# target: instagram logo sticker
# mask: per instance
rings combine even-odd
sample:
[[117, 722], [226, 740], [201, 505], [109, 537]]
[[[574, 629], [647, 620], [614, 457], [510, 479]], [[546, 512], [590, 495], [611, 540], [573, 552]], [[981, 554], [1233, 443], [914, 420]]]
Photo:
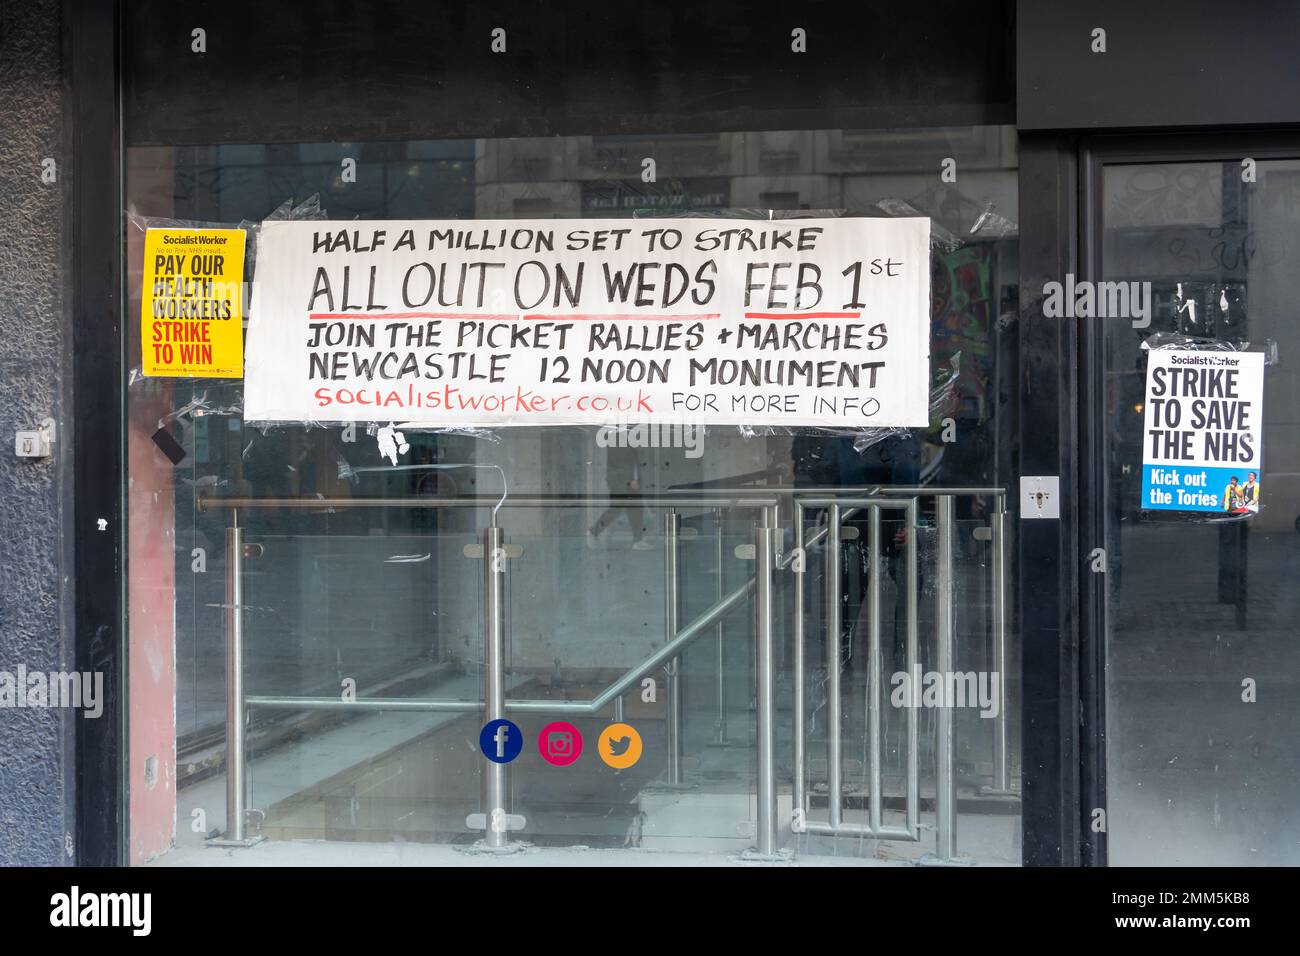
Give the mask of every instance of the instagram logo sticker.
[[580, 731], [572, 724], [561, 720], [547, 725], [542, 730], [538, 739], [538, 750], [543, 759], [555, 766], [567, 766], [575, 762], [582, 753], [583, 741]]

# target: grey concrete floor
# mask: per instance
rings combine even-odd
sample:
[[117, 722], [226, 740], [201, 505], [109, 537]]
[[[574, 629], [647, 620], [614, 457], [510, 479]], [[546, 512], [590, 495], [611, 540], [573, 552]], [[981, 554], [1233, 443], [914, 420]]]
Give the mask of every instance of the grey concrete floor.
[[[1300, 534], [1250, 534], [1244, 628], [1233, 605], [1219, 602], [1219, 534], [1216, 525], [1179, 526], [1138, 525], [1123, 530], [1122, 563], [1112, 574], [1111, 614], [1114, 621], [1108, 649], [1107, 766], [1109, 857], [1114, 865], [1300, 865]], [[1243, 701], [1243, 680], [1255, 681], [1256, 701]]]

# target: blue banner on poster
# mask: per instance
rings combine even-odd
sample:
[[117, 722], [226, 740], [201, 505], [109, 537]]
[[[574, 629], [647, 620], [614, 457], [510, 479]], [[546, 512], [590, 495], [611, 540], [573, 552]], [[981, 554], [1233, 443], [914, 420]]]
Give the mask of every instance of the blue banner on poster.
[[1143, 469], [1142, 499], [1144, 508], [1150, 510], [1177, 510], [1219, 512], [1234, 514], [1256, 513], [1259, 509], [1259, 472], [1235, 467], [1175, 467], [1167, 465], [1145, 465]]

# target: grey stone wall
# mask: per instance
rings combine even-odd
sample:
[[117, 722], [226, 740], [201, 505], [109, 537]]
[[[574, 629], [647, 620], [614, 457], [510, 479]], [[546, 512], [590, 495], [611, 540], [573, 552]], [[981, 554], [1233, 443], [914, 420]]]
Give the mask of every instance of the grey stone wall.
[[[0, 291], [0, 670], [14, 674], [20, 664], [33, 672], [72, 669], [71, 631], [66, 625], [73, 592], [61, 582], [71, 572], [63, 550], [63, 493], [70, 485], [70, 448], [59, 428], [53, 459], [17, 459], [14, 452], [14, 431], [31, 428], [48, 415], [64, 427], [72, 376], [65, 372], [66, 243], [64, 214], [69, 158], [64, 151], [59, 0], [26, 0], [0, 6]], [[72, 734], [78, 717], [68, 710], [0, 708], [0, 864], [51, 865], [72, 862], [69, 837], [73, 833]], [[55, 182], [44, 182], [41, 173], [44, 159], [54, 159]]]

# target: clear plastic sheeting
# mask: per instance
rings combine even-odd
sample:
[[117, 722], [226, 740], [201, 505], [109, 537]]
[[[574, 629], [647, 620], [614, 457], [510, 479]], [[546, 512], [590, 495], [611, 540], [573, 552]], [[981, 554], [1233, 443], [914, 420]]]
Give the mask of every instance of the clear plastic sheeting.
[[[242, 220], [234, 224], [161, 217], [145, 217], [128, 210], [130, 225], [141, 232], [151, 228], [242, 229], [248, 234], [244, 289], [244, 314], [247, 320], [249, 295], [256, 262], [257, 235], [262, 222], [327, 221], [317, 193], [298, 203], [286, 199], [260, 222]], [[745, 424], [732, 425], [689, 425], [700, 436], [732, 430], [746, 439], [776, 436], [815, 435], [852, 438], [852, 448], [859, 453], [890, 438], [907, 438], [914, 429], [903, 427], [758, 426]], [[844, 217], [844, 208], [785, 210], [754, 208], [729, 208], [709, 211], [635, 211], [633, 218], [745, 219], [771, 221]], [[199, 392], [159, 419], [159, 428], [186, 417], [243, 416], [242, 390], [223, 396], [221, 387]], [[929, 402], [931, 426], [957, 401], [960, 352], [953, 354], [948, 364], [933, 370]], [[498, 428], [469, 425], [432, 425], [415, 421], [394, 421], [390, 425], [405, 434], [451, 435], [492, 442], [499, 441]], [[302, 419], [294, 422], [252, 423], [245, 458], [256, 443], [288, 429], [349, 428], [350, 424]], [[993, 212], [990, 202], [971, 230], [985, 238], [1013, 233], [1016, 225]], [[962, 247], [964, 241], [931, 220], [931, 248], [937, 253], [950, 253]], [[924, 217], [920, 211], [902, 199], [883, 199], [876, 206], [888, 217]], [[630, 434], [645, 426], [631, 422], [596, 425], [595, 434]], [[128, 371], [128, 388], [147, 381], [137, 365]], [[386, 450], [383, 457], [393, 467], [399, 466], [401, 447]], [[371, 422], [367, 433], [374, 436], [379, 426]], [[340, 473], [353, 474], [344, 462]]]
[[[931, 218], [931, 247], [946, 252], [953, 252], [964, 246], [964, 240], [933, 220]], [[889, 217], [907, 217], [924, 216], [925, 214], [907, 201], [895, 198], [887, 198], [877, 201], [876, 206]]]
[[[881, 442], [893, 438], [908, 438], [916, 429], [903, 427], [847, 428], [825, 427], [746, 426], [741, 425], [736, 427], [740, 434], [747, 439], [781, 436], [810, 435], [853, 438], [853, 450], [860, 453]], [[955, 403], [958, 397], [958, 384], [960, 377], [960, 352], [954, 354], [946, 367], [937, 368], [933, 374], [929, 400], [930, 418], [932, 424], [942, 419]]]
[[[142, 232], [150, 228], [240, 228], [248, 234], [244, 291], [245, 313], [248, 317], [248, 291], [255, 268], [256, 238], [262, 222], [328, 220], [317, 193], [298, 203], [287, 199], [259, 222], [243, 220], [233, 224], [161, 217], [147, 217], [128, 211], [130, 226]], [[860, 455], [884, 441], [910, 438], [916, 429], [901, 427], [760, 426], [741, 424], [733, 426], [696, 424], [688, 426], [701, 441], [707, 436], [732, 431], [744, 439], [799, 435], [850, 438], [853, 450]], [[754, 208], [729, 208], [709, 211], [635, 211], [634, 218], [748, 219], [766, 221], [844, 217], [844, 208], [785, 210]], [[197, 392], [159, 419], [158, 428], [199, 417], [243, 416], [242, 390], [214, 387]], [[947, 362], [933, 369], [929, 403], [931, 427], [959, 402], [960, 352], [955, 352]], [[249, 425], [242, 457], [247, 461], [260, 443], [292, 431], [328, 428], [356, 431], [356, 424], [307, 420]], [[478, 441], [500, 442], [500, 428], [465, 425], [435, 425], [395, 420], [388, 425], [401, 433], [458, 436]], [[984, 239], [1013, 234], [1017, 226], [994, 212], [990, 202], [970, 231]], [[379, 443], [382, 459], [389, 468], [403, 468], [402, 456], [410, 446], [404, 442], [384, 450], [380, 436], [381, 424], [371, 422], [365, 432]], [[962, 247], [965, 241], [931, 220], [931, 247], [937, 254], [950, 253]], [[590, 427], [598, 445], [607, 436], [634, 436], [647, 426], [628, 421]], [[917, 208], [902, 199], [884, 199], [875, 204], [888, 217], [924, 216]], [[341, 454], [338, 458], [338, 477], [355, 483], [359, 472]], [[148, 381], [136, 366], [128, 370], [128, 388]]]
[[[930, 414], [931, 422], [939, 422], [947, 416], [957, 402], [961, 353], [953, 354], [949, 365], [945, 368], [936, 369], [933, 375], [930, 397]], [[860, 454], [879, 442], [894, 438], [908, 437], [911, 430], [899, 428], [877, 428], [859, 430], [854, 436], [853, 449]]]
[[983, 212], [978, 216], [969, 231], [969, 235], [989, 239], [1004, 238], [1018, 234], [1018, 224], [995, 211], [996, 203], [990, 201], [985, 204]]
[[242, 402], [237, 398], [232, 402], [224, 404], [210, 400], [206, 390], [174, 410], [168, 413], [159, 420], [159, 427], [163, 427], [167, 423], [183, 417], [223, 416], [242, 415]]
[[[246, 461], [256, 458], [256, 445], [274, 434], [284, 436], [287, 429], [273, 426], [259, 427], [243, 424], [243, 389], [239, 380], [152, 378], [144, 376], [138, 363], [127, 371], [127, 389], [168, 390], [176, 406], [158, 417], [158, 429], [181, 428], [181, 444], [194, 444], [195, 420], [205, 418], [227, 418], [232, 427], [242, 427], [246, 437], [241, 458]], [[246, 234], [244, 279], [242, 287], [243, 314], [247, 322], [252, 277], [255, 266], [256, 238], [263, 222], [327, 220], [318, 194], [312, 194], [299, 203], [288, 198], [260, 221], [243, 219], [237, 222], [222, 222], [164, 217], [143, 216], [128, 208], [127, 215], [128, 224], [140, 233], [156, 228], [195, 229], [242, 229]], [[303, 421], [289, 426], [289, 430], [298, 431], [322, 427], [319, 422]], [[341, 455], [338, 459], [341, 475], [350, 468]], [[203, 487], [214, 487], [216, 482], [204, 482]]]
[[[723, 209], [701, 210], [655, 210], [639, 209], [634, 211], [633, 219], [657, 218], [676, 219], [702, 218], [707, 219], [750, 219], [758, 221], [777, 221], [813, 218], [834, 218], [847, 216], [847, 209], [841, 208], [783, 210], [753, 207], [731, 207]], [[922, 215], [915, 212], [908, 215]]]
[[[723, 210], [671, 212], [652, 210], [638, 210], [634, 218], [714, 218], [777, 221], [813, 218], [835, 218], [850, 215], [846, 208], [782, 210], [757, 208], [729, 208]], [[953, 252], [965, 245], [965, 240], [938, 223], [925, 212], [903, 199], [890, 197], [877, 201], [874, 206], [887, 218], [923, 217], [931, 219], [931, 248], [943, 252]], [[994, 211], [995, 203], [988, 201], [970, 229], [970, 234], [986, 240], [1016, 235], [1019, 225]]]
[[[142, 235], [150, 229], [240, 229], [246, 233], [245, 247], [244, 276], [241, 289], [242, 315], [247, 323], [251, 293], [251, 278], [254, 272], [258, 230], [262, 222], [279, 221], [323, 220], [328, 218], [321, 206], [318, 194], [314, 194], [296, 205], [291, 198], [283, 202], [261, 221], [243, 220], [236, 222], [203, 221], [168, 217], [153, 217], [140, 215], [132, 208], [126, 209], [126, 218], [130, 226]], [[126, 371], [128, 388], [146, 380], [140, 365], [136, 363]], [[230, 405], [225, 407], [242, 412], [242, 396], [238, 409]], [[129, 320], [136, 319], [134, 313]]]
[[1229, 352], [1240, 352], [1261, 351], [1265, 356], [1265, 366], [1275, 365], [1279, 362], [1278, 345], [1275, 340], [1266, 339], [1258, 343], [1201, 337], [1172, 332], [1157, 332], [1145, 339], [1140, 346], [1143, 350], [1153, 351], [1160, 350], [1195, 350]]

